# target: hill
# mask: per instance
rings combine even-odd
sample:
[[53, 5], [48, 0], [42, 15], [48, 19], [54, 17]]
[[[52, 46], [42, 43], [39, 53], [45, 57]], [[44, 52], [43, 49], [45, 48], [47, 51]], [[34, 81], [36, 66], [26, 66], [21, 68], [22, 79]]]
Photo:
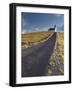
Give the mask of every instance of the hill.
[[23, 48], [27, 48], [32, 46], [35, 45], [36, 45], [45, 41], [54, 33], [52, 32], [47, 32], [49, 31], [45, 32], [36, 32], [24, 34], [21, 35], [21, 45]]

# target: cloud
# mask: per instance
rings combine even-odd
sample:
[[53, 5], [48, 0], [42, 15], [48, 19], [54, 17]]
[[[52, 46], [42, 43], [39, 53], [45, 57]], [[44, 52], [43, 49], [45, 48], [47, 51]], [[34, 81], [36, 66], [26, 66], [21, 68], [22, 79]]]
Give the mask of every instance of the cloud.
[[33, 28], [35, 32], [36, 31], [38, 32], [43, 31], [48, 31], [48, 28], [50, 27], [41, 27], [39, 28]]
[[27, 23], [23, 18], [22, 20], [22, 28], [24, 28], [27, 24]]
[[64, 24], [62, 24], [62, 25], [57, 27], [57, 31], [60, 32], [64, 32]]
[[23, 28], [22, 33], [25, 33], [36, 32], [48, 31], [48, 28], [50, 27], [39, 27], [41, 28], [34, 27], [30, 27], [30, 29], [24, 29]]
[[[51, 27], [40, 27], [30, 26], [32, 27], [24, 28], [23, 27], [22, 33], [26, 33], [37, 32], [48, 31], [48, 29]], [[64, 24], [63, 24], [59, 26], [57, 26], [57, 32], [64, 32]]]
[[60, 14], [55, 14], [55, 16], [59, 17], [63, 15]]
[[54, 16], [59, 17], [63, 15], [61, 14], [59, 14], [51, 13], [47, 15], [52, 16]]

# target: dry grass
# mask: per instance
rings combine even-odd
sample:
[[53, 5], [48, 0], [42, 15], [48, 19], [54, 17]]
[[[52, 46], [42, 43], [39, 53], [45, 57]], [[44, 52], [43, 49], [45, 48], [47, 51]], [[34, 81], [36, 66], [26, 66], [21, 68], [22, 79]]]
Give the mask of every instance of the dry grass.
[[[49, 76], [56, 75], [64, 75], [64, 33], [57, 33], [56, 44], [56, 45], [53, 51], [52, 56], [51, 56], [49, 61], [48, 64], [48, 71], [47, 75]], [[32, 33], [22, 34], [21, 40], [22, 42], [21, 41], [22, 47], [26, 48], [31, 47], [34, 45], [41, 43], [48, 39], [53, 33], [54, 32], [34, 32], [36, 33]]]
[[57, 33], [57, 49], [59, 53], [60, 54], [58, 54], [61, 59], [61, 63], [64, 63], [64, 33]]
[[[49, 63], [48, 67], [48, 75], [64, 75], [64, 33], [57, 33], [56, 45], [54, 49], [53, 53], [50, 59], [48, 65]], [[50, 70], [51, 72], [50, 74], [49, 72]]]
[[23, 34], [21, 36], [21, 40], [22, 42], [21, 43], [22, 47], [27, 48], [37, 44], [43, 42], [53, 34], [53, 32], [33, 32], [35, 33], [31, 33]]

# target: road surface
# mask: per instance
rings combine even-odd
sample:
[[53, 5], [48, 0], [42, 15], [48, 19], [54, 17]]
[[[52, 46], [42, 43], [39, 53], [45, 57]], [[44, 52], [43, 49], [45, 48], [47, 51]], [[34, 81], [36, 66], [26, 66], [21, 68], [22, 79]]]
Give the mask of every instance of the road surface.
[[43, 43], [42, 43], [38, 45], [32, 46], [34, 47], [28, 48], [26, 49], [22, 48], [22, 64], [21, 62], [22, 66], [21, 64], [22, 68], [21, 66], [22, 71], [21, 75], [22, 73], [22, 77], [26, 77], [41, 76], [45, 76], [46, 67], [48, 66], [48, 62], [51, 55], [53, 51], [56, 41], [56, 33], [54, 33], [48, 40]]

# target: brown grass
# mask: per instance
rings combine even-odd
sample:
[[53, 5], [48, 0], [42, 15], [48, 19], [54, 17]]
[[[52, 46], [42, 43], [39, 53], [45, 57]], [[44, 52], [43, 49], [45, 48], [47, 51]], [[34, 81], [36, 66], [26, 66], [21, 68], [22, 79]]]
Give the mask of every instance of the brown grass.
[[23, 34], [21, 36], [21, 40], [22, 42], [21, 43], [22, 47], [27, 48], [37, 44], [43, 42], [53, 34], [52, 32], [33, 32], [35, 33], [31, 33]]
[[[58, 32], [60, 33], [57, 33], [56, 45], [53, 52], [52, 57], [51, 55], [50, 59], [48, 63], [48, 75], [64, 75], [64, 33]], [[50, 74], [49, 72], [50, 70], [51, 72]]]

